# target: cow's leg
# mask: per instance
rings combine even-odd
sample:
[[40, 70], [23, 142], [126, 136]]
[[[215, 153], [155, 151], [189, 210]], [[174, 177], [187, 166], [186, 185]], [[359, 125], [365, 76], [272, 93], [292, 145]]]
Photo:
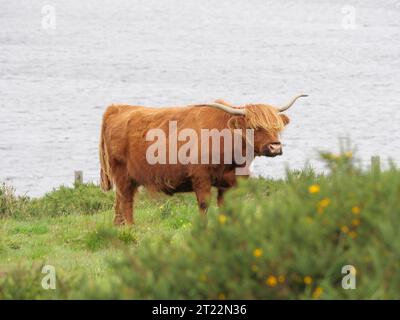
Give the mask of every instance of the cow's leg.
[[130, 179], [124, 167], [120, 166], [115, 172], [116, 198], [116, 206], [114, 222], [116, 225], [127, 224], [133, 224], [133, 198], [137, 188], [136, 184]]
[[217, 201], [219, 207], [223, 206], [224, 200], [224, 195], [226, 191], [232, 187], [237, 185], [236, 175], [234, 170], [224, 172], [222, 184], [223, 185], [218, 188]]
[[132, 186], [131, 187], [127, 187], [124, 191], [118, 192], [117, 190], [117, 196], [119, 199], [119, 209], [120, 217], [122, 217], [124, 225], [125, 224], [126, 224], [130, 225], [134, 223], [133, 215], [133, 211], [134, 195], [137, 189], [136, 187]]
[[193, 189], [196, 195], [200, 213], [203, 215], [205, 215], [207, 211], [210, 202], [211, 190], [211, 183], [208, 177], [204, 177], [200, 178], [201, 177], [195, 177], [197, 178], [192, 179]]
[[120, 206], [120, 197], [118, 196], [118, 192], [116, 192], [115, 202], [114, 211], [115, 209], [114, 224], [117, 225], [121, 225], [124, 223], [124, 219]]
[[224, 201], [224, 194], [226, 190], [227, 189], [222, 188], [218, 188], [217, 199], [217, 203], [220, 208], [223, 205]]

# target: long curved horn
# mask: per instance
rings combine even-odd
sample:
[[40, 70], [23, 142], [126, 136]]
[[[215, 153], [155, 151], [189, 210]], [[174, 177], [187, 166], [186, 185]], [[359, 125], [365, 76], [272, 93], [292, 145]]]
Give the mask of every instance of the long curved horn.
[[280, 112], [283, 112], [290, 108], [295, 102], [298, 98], [303, 97], [308, 97], [308, 95], [306, 94], [303, 94], [299, 95], [295, 97], [286, 105], [282, 107], [278, 108], [279, 113]]
[[222, 110], [230, 114], [237, 115], [245, 115], [245, 109], [241, 108], [242, 109], [230, 107], [229, 106], [218, 103], [212, 103], [210, 104], [203, 104], [200, 106], [204, 106], [213, 107]]

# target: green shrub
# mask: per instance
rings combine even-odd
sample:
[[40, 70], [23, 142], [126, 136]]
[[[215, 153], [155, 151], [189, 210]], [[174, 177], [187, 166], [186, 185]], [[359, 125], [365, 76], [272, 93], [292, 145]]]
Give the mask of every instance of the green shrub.
[[6, 272], [0, 272], [0, 300], [11, 299], [15, 300], [22, 299], [65, 299], [69, 298], [69, 294], [75, 290], [79, 290], [80, 283], [82, 278], [78, 275], [70, 276], [66, 274], [60, 274], [56, 273], [56, 288], [45, 290], [42, 286], [42, 282], [47, 273], [42, 273], [44, 264], [37, 263], [32, 265], [26, 264], [22, 264], [10, 271]]
[[[119, 261], [111, 262], [120, 284], [105, 290], [99, 288], [85, 293], [85, 296], [121, 298], [202, 299], [309, 299], [313, 298], [332, 299], [344, 298], [381, 299], [400, 299], [400, 275], [400, 194], [400, 171], [394, 168], [380, 173], [363, 172], [354, 166], [351, 153], [330, 158], [323, 155], [333, 172], [327, 176], [317, 176], [308, 170], [302, 173], [288, 174], [288, 180], [268, 197], [270, 184], [264, 180], [250, 179], [241, 182], [239, 187], [229, 193], [223, 211], [210, 210], [207, 227], [200, 218], [182, 243], [171, 243], [167, 241], [148, 241]], [[341, 271], [344, 265], [353, 265], [356, 270], [356, 290], [344, 290], [341, 284], [344, 275]]]
[[0, 185], [0, 218], [9, 217], [15, 217], [21, 215], [21, 213], [25, 211], [27, 206], [29, 202], [29, 197], [19, 197], [15, 195], [15, 189], [4, 183]]
[[48, 215], [53, 216], [75, 214], [91, 214], [112, 209], [113, 205], [114, 197], [112, 193], [103, 193], [99, 188], [99, 187], [93, 184], [78, 184], [71, 188], [62, 186], [58, 189], [48, 193], [43, 197], [39, 199], [32, 199], [31, 203], [28, 210], [28, 213], [33, 216], [38, 215]]
[[107, 193], [103, 193], [98, 186], [91, 184], [78, 184], [73, 187], [68, 187], [62, 186], [48, 193], [40, 198], [32, 198], [17, 196], [15, 194], [14, 189], [3, 184], [0, 188], [0, 217], [12, 217], [23, 218], [45, 216], [55, 216], [75, 214], [92, 214], [112, 209], [114, 201], [114, 196], [112, 192]]

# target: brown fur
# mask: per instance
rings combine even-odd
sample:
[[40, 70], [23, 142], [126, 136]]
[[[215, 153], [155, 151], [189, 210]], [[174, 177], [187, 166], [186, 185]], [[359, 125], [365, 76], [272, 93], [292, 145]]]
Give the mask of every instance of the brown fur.
[[[137, 106], [119, 105], [112, 105], [104, 112], [100, 141], [101, 187], [104, 191], [111, 190], [114, 185], [116, 190], [115, 219], [115, 224], [134, 223], [132, 214], [134, 195], [138, 187], [142, 185], [154, 191], [160, 191], [168, 194], [195, 191], [200, 211], [205, 213], [208, 205], [212, 186], [218, 187], [218, 203], [222, 204], [224, 191], [236, 184], [235, 164], [223, 164], [224, 154], [224, 148], [221, 148], [221, 164], [149, 164], [146, 159], [146, 150], [154, 141], [145, 141], [147, 130], [154, 128], [161, 128], [167, 135], [167, 160], [168, 158], [168, 125], [171, 120], [177, 121], [178, 131], [188, 127], [200, 134], [200, 129], [214, 129], [221, 130], [229, 128], [255, 128], [254, 145], [256, 155], [262, 155], [266, 145], [274, 141], [279, 141], [278, 134], [289, 121], [287, 117], [279, 114], [275, 108], [264, 105], [247, 105], [245, 116], [233, 116], [223, 111], [211, 107], [198, 105], [182, 107], [160, 108], [149, 108]], [[178, 147], [184, 143], [178, 141]]]

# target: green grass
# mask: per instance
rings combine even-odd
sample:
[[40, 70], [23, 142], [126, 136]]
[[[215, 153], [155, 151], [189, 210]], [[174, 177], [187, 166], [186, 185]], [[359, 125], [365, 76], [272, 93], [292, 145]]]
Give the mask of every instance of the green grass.
[[[255, 178], [240, 182], [240, 186], [228, 193], [225, 207], [221, 210], [212, 202], [207, 221], [200, 220], [194, 195], [186, 194], [153, 197], [142, 191], [138, 196], [135, 206], [135, 226], [113, 227], [113, 196], [111, 192], [103, 194], [96, 185], [78, 185], [73, 188], [62, 187], [38, 199], [15, 196], [13, 190], [5, 186], [0, 188], [0, 299], [121, 298], [158, 298], [221, 299], [225, 298], [288, 299], [343, 299], [400, 298], [400, 232], [400, 170], [393, 167], [383, 173], [378, 170], [360, 170], [349, 153], [336, 156], [327, 153], [322, 155], [331, 171], [329, 175], [315, 175], [311, 169], [289, 173], [285, 181], [269, 181]], [[346, 264], [355, 265], [357, 272], [357, 290], [343, 290], [341, 268]], [[44, 265], [54, 265], [57, 276], [57, 290], [43, 290], [40, 284], [44, 275], [40, 272]]]
[[[11, 274], [19, 274], [25, 269], [37, 268], [39, 287], [41, 277], [40, 266], [53, 265], [59, 273], [79, 276], [83, 273], [88, 279], [95, 279], [99, 283], [107, 281], [113, 273], [108, 262], [121, 259], [127, 249], [139, 247], [143, 241], [155, 241], [167, 239], [172, 242], [179, 242], [187, 231], [194, 216], [198, 214], [194, 196], [190, 194], [184, 194], [173, 197], [158, 195], [150, 196], [142, 192], [138, 194], [135, 206], [135, 226], [116, 227], [112, 224], [114, 196], [112, 192], [105, 194], [95, 185], [77, 185], [73, 188], [61, 187], [38, 199], [17, 198], [6, 185], [1, 188], [0, 217], [0, 284]], [[42, 290], [38, 296], [52, 297], [51, 292]], [[3, 294], [0, 288], [0, 299]], [[29, 293], [21, 296], [29, 297]]]
[[[39, 199], [35, 199], [20, 212], [9, 215], [3, 212], [4, 216], [0, 221], [0, 270], [5, 273], [21, 263], [32, 264], [41, 258], [45, 264], [61, 265], [67, 270], [79, 269], [82, 263], [93, 270], [99, 270], [105, 258], [121, 255], [125, 247], [137, 246], [146, 238], [156, 239], [168, 235], [174, 238], [179, 239], [185, 231], [190, 223], [197, 208], [192, 195], [180, 195], [176, 198], [162, 197], [152, 198], [144, 194], [138, 196], [135, 215], [136, 223], [135, 227], [116, 227], [112, 225], [113, 217], [113, 193], [103, 194], [96, 185], [82, 185], [76, 188], [67, 188], [63, 187], [50, 193]], [[72, 202], [75, 197], [79, 199], [74, 201], [86, 208], [91, 208], [88, 213]], [[67, 201], [63, 202], [62, 198], [63, 194], [68, 194]], [[100, 199], [107, 198], [97, 202], [93, 198]], [[52, 212], [49, 208], [54, 208]]]

